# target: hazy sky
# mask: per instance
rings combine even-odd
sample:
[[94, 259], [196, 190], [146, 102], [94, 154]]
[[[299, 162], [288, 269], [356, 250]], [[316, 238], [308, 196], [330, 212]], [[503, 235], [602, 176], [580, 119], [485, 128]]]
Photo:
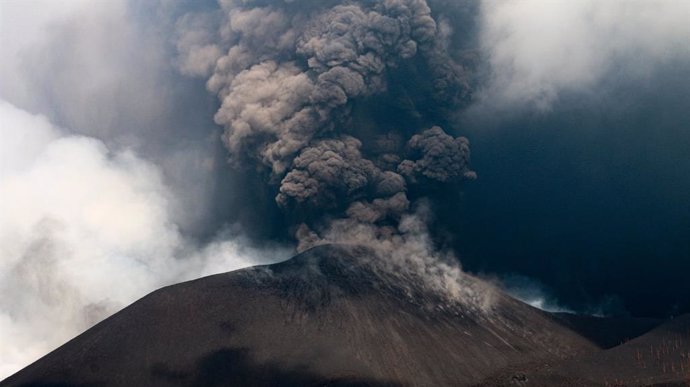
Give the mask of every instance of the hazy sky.
[[[343, 8], [309, 15], [309, 1], [138, 2], [134, 1], [4, 1], [0, 2], [0, 345], [0, 378], [9, 375], [101, 319], [156, 288], [176, 281], [288, 257], [295, 247], [294, 207], [280, 208], [274, 199], [280, 190], [285, 200], [303, 195], [320, 204], [302, 211], [313, 229], [318, 216], [347, 208], [348, 220], [421, 217], [414, 195], [429, 199], [428, 223], [435, 243], [452, 248], [465, 270], [501, 280], [516, 293], [543, 307], [588, 312], [663, 316], [690, 311], [690, 108], [690, 1], [488, 1], [400, 0], [400, 4], [429, 4], [430, 14], [411, 19], [409, 31], [380, 28], [381, 51], [333, 72], [330, 63], [362, 54], [335, 39], [325, 38], [342, 12], [362, 17], [356, 33], [345, 38], [373, 45], [366, 32], [378, 27], [356, 10]], [[313, 193], [295, 190], [324, 149], [349, 144], [342, 152], [352, 184], [324, 178]], [[452, 156], [450, 165], [435, 165], [432, 158], [410, 159], [406, 169], [384, 167], [382, 148], [407, 146], [403, 159], [433, 146], [436, 137]], [[320, 132], [331, 123], [363, 144], [338, 137], [318, 144], [298, 130]], [[338, 209], [325, 208], [320, 200], [345, 189], [357, 193]], [[228, 155], [260, 159], [256, 168], [234, 171]], [[255, 133], [278, 135], [275, 146], [255, 151], [252, 139]], [[311, 36], [299, 28], [308, 20], [324, 35]], [[399, 11], [394, 6], [376, 10], [382, 17]], [[230, 127], [235, 134], [224, 145], [220, 135]], [[420, 131], [434, 125], [443, 126], [444, 134]], [[292, 168], [291, 159], [299, 153], [304, 166]], [[359, 188], [378, 191], [364, 200]], [[467, 144], [459, 136], [468, 138], [471, 163], [466, 166]], [[391, 195], [407, 191], [409, 203]], [[375, 188], [355, 185], [363, 178]]]

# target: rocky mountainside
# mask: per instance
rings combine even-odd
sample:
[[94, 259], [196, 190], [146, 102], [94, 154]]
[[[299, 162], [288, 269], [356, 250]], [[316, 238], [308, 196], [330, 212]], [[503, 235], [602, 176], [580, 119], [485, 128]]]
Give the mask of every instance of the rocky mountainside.
[[[537, 310], [508, 296], [495, 287], [469, 275], [462, 276], [463, 285], [477, 296], [454, 300], [426, 286], [421, 280], [381, 267], [374, 251], [358, 246], [331, 245], [317, 247], [281, 263], [230, 272], [162, 288], [137, 301], [6, 380], [0, 386], [386, 386], [539, 385], [565, 384], [579, 380], [595, 383], [614, 381], [612, 375], [647, 361], [650, 376], [658, 369], [657, 349], [681, 368], [682, 351], [687, 351], [687, 338], [682, 331], [690, 326], [687, 319], [678, 322], [677, 336], [670, 335], [666, 325], [627, 343], [604, 351], [600, 342], [581, 332], [584, 324]], [[642, 359], [625, 357], [643, 351]], [[586, 372], [591, 378], [583, 378], [580, 372]], [[609, 326], [612, 336], [618, 330]], [[643, 376], [629, 375], [641, 381]]]

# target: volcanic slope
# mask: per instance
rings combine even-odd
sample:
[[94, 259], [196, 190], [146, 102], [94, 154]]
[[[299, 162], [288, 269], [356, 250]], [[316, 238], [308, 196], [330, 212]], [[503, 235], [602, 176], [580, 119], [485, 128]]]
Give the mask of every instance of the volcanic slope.
[[630, 386], [685, 387], [690, 385], [690, 315], [684, 315], [668, 321], [645, 334], [612, 348], [587, 355], [554, 362], [547, 362], [534, 366], [516, 367], [509, 372], [505, 368], [501, 373], [487, 379], [481, 386], [513, 386], [517, 374], [526, 386], [578, 386], [607, 387]]
[[326, 245], [314, 248], [282, 263], [245, 269], [208, 277], [163, 288], [148, 295], [90, 329], [1, 383], [5, 386], [316, 386], [387, 385], [452, 386], [477, 384], [504, 370], [561, 359], [586, 357], [600, 351], [599, 347], [564, 325], [558, 319], [507, 296], [491, 285], [468, 275], [462, 275], [461, 284], [466, 291], [452, 300], [418, 278], [390, 268], [381, 269], [386, 257], [379, 257], [370, 249], [358, 246]]

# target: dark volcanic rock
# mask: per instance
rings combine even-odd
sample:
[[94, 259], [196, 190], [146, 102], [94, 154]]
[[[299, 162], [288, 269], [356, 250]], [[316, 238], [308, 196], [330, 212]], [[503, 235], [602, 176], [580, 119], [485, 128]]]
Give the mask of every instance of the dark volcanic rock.
[[[690, 315], [685, 315], [671, 320], [640, 336], [612, 348], [562, 360], [531, 364], [516, 367], [512, 370], [506, 369], [486, 379], [480, 386], [515, 386], [513, 376], [518, 373], [529, 382], [521, 385], [530, 386], [586, 386], [597, 387], [644, 386], [673, 387], [690, 386]], [[639, 325], [650, 321], [637, 321], [625, 329], [639, 329]]]
[[[348, 246], [321, 246], [308, 251], [286, 262], [216, 275], [164, 288], [152, 293], [95, 326], [0, 384], [6, 386], [322, 386], [472, 385], [520, 367], [575, 357], [591, 356], [600, 349], [552, 316], [517, 301], [475, 278], [467, 276], [466, 285], [493, 295], [490, 307], [474, 305], [474, 301], [455, 302], [428, 288], [418, 280], [393, 270], [381, 270], [374, 253], [367, 248]], [[514, 382], [521, 385], [529, 375], [518, 374]]]
[[572, 314], [570, 313], [555, 313], [554, 316], [566, 326], [592, 341], [602, 348], [607, 349], [620, 345], [651, 330], [661, 324], [664, 321], [653, 318], [610, 317], [604, 317]]

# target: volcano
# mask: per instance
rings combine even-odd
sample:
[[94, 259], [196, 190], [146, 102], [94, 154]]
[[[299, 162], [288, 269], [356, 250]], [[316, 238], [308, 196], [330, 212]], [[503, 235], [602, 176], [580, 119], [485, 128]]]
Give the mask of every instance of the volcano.
[[477, 296], [455, 300], [402, 273], [380, 267], [381, 257], [370, 248], [345, 245], [317, 246], [285, 262], [224, 273], [159, 289], [105, 320], [1, 383], [5, 386], [406, 386], [516, 385], [653, 385], [661, 382], [682, 385], [690, 373], [690, 318], [680, 318], [653, 329], [655, 321], [623, 319], [613, 320], [549, 314], [514, 299], [487, 282], [464, 274], [461, 285]]

